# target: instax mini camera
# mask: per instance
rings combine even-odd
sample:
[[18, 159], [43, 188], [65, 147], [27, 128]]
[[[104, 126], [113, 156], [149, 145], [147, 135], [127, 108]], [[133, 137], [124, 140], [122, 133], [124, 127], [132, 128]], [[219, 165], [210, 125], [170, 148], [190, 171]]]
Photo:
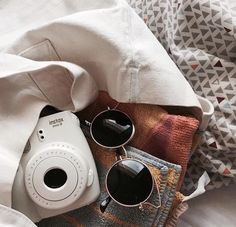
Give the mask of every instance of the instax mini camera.
[[79, 119], [72, 113], [68, 111], [64, 111], [55, 114], [40, 118], [38, 123], [26, 146], [20, 162], [13, 186], [13, 208], [23, 213], [35, 222], [47, 217], [56, 215], [85, 206], [95, 201], [99, 195], [100, 191], [97, 172], [94, 160], [92, 154], [85, 137], [81, 130]]

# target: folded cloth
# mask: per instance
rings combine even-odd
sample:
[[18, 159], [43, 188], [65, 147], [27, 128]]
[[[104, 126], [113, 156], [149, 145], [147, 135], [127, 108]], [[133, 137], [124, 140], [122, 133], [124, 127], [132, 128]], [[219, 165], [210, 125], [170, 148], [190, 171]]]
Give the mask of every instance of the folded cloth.
[[[10, 208], [4, 206], [0, 204], [0, 220], [1, 220], [0, 226], [3, 227], [36, 227], [25, 215], [17, 211]], [[4, 223], [3, 226], [1, 223]]]
[[129, 144], [132, 146], [142, 150], [166, 161], [180, 165], [182, 170], [178, 185], [178, 190], [181, 185], [185, 174], [194, 136], [198, 127], [198, 120], [191, 116], [185, 116], [170, 114], [160, 106], [143, 104], [122, 103], [118, 103], [114, 100], [105, 92], [100, 92], [98, 97], [94, 103], [79, 113], [79, 116], [82, 121], [85, 120], [91, 121], [98, 113], [104, 110], [108, 107], [118, 109], [124, 112], [130, 116], [135, 126], [135, 135]]
[[[136, 227], [146, 226], [144, 227], [156, 226], [160, 227], [165, 225], [165, 222], [170, 221], [168, 217], [172, 218], [171, 210], [175, 209], [181, 202], [176, 196], [176, 188], [181, 170], [181, 166], [173, 164], [157, 158], [138, 149], [126, 146], [128, 156], [145, 162], [148, 166], [159, 188], [161, 199], [161, 208], [156, 209], [148, 205], [144, 206], [144, 211], [140, 211], [137, 207], [131, 208], [123, 207], [112, 201], [110, 203], [107, 208], [105, 213], [100, 212], [99, 208], [100, 204], [107, 196], [105, 185], [105, 178], [108, 170], [116, 160], [115, 156], [115, 152], [113, 152], [109, 149], [104, 148], [96, 144], [92, 140], [88, 140], [97, 166], [99, 180], [101, 187], [101, 194], [97, 201], [90, 205], [56, 217], [52, 217], [44, 220], [36, 224], [40, 227], [59, 226], [113, 226]], [[159, 205], [157, 191], [154, 187], [153, 195], [147, 201], [155, 205]]]

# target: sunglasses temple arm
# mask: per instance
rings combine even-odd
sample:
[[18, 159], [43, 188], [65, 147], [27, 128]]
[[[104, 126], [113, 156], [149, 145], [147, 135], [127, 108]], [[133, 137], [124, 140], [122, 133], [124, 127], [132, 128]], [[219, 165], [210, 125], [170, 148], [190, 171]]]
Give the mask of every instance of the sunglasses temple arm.
[[[160, 207], [160, 205], [157, 206], [149, 202], [145, 202], [144, 204], [148, 205], [156, 209], [159, 209]], [[141, 209], [142, 211], [143, 207], [142, 209], [142, 205], [141, 203], [139, 209]]]
[[[160, 191], [157, 183], [155, 179], [154, 180], [154, 176], [153, 179], [155, 183], [158, 195], [158, 200], [159, 204], [157, 206], [149, 202], [145, 202], [142, 204], [146, 204], [156, 209], [159, 209], [161, 206], [161, 202]], [[139, 208], [142, 210], [142, 205], [141, 203]]]
[[157, 182], [155, 178], [153, 176], [153, 180], [154, 180], [158, 195], [158, 202], [159, 202], [158, 206], [156, 206], [152, 204], [153, 206], [153, 207], [157, 208], [157, 209], [161, 207], [161, 199], [159, 187]]
[[111, 198], [109, 195], [106, 199], [101, 202], [100, 206], [100, 210], [103, 214], [104, 213], [107, 207], [111, 200]]
[[80, 125], [81, 129], [86, 137], [87, 137], [91, 138], [90, 129], [91, 123], [86, 120], [85, 121], [81, 121]]

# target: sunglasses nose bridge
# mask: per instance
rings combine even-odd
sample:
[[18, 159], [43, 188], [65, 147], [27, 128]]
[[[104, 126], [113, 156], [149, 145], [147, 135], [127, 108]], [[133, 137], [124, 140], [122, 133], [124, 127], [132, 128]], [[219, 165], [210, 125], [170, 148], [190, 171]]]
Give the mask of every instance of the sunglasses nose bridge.
[[122, 148], [124, 152], [125, 158], [128, 158], [128, 154], [127, 151], [124, 146], [121, 146], [121, 148]]
[[[116, 159], [117, 161], [120, 160], [127, 158], [128, 158], [128, 155], [127, 151], [124, 146], [122, 146], [116, 149]], [[122, 148], [123, 152], [121, 152], [119, 148]], [[121, 156], [124, 155], [124, 158]]]

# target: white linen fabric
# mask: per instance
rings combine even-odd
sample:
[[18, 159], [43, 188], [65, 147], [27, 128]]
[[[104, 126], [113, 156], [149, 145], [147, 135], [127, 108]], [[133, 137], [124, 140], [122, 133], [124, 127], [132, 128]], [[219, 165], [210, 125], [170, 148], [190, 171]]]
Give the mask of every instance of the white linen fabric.
[[[0, 0], [0, 16], [1, 20], [0, 31], [0, 127], [1, 134], [0, 141], [0, 157], [1, 161], [0, 172], [0, 226], [31, 226], [24, 224], [29, 221], [21, 214], [10, 210], [11, 204], [11, 190], [15, 175], [24, 147], [36, 124], [41, 110], [47, 103], [63, 110], [79, 111], [93, 101], [97, 94], [97, 90], [106, 90], [111, 97], [121, 102], [129, 102], [191, 107], [200, 119], [202, 114], [200, 103], [192, 89], [164, 49], [141, 20], [123, 0], [103, 1], [68, 1], [24, 1], [19, 4], [17, 0], [4, 1]], [[13, 219], [8, 222], [4, 217], [6, 212], [10, 212]]]
[[236, 185], [232, 184], [232, 185], [226, 187], [222, 187], [211, 191], [208, 191], [202, 195], [189, 201], [188, 202], [189, 208], [180, 218], [177, 227], [220, 227], [224, 226], [231, 227], [235, 227], [236, 218], [235, 214], [236, 206], [236, 196], [235, 198]]
[[8, 207], [1, 205], [0, 206], [0, 226], [3, 227], [36, 227], [36, 225], [24, 215], [21, 213]]

